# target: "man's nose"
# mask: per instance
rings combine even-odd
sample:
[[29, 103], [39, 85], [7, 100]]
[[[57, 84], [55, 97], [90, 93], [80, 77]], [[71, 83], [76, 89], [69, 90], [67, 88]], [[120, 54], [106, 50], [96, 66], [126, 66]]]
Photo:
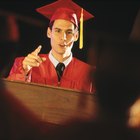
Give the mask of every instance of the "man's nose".
[[61, 38], [62, 40], [66, 40], [67, 36], [65, 32], [63, 32]]

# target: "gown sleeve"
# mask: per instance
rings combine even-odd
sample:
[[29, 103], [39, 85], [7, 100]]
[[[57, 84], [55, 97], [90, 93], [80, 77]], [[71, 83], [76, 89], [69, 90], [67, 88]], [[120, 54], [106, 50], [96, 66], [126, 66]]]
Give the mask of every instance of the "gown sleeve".
[[30, 82], [30, 77], [31, 73], [30, 75], [31, 72], [28, 73], [28, 75], [26, 75], [22, 66], [22, 63], [24, 59], [24, 57], [19, 57], [17, 58], [16, 58], [14, 63], [7, 78], [7, 79], [11, 80], [26, 81]]

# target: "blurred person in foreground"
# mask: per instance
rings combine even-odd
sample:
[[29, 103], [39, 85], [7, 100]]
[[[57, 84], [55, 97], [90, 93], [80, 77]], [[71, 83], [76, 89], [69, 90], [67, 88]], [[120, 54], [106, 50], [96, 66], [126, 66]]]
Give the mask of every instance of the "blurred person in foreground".
[[[30, 82], [55, 86], [77, 90], [82, 91], [86, 93], [94, 93], [95, 89], [92, 81], [91, 74], [94, 70], [94, 68], [88, 64], [72, 56], [72, 49], [74, 42], [78, 40], [79, 36], [78, 27], [79, 29], [79, 21], [80, 23], [80, 39], [84, 35], [82, 34], [83, 30], [83, 21], [93, 18], [93, 15], [88, 12], [75, 3], [70, 0], [59, 0], [55, 2], [44, 6], [37, 9], [37, 11], [46, 17], [50, 20], [49, 26], [47, 30], [47, 37], [50, 38], [51, 49], [49, 54], [39, 54], [41, 49], [41, 45], [35, 50], [29, 54], [25, 57], [21, 57], [16, 59], [8, 77], [8, 79], [15, 80], [25, 81]], [[80, 48], [82, 48], [82, 38], [80, 41]]]
[[[140, 96], [131, 107], [129, 111], [129, 117], [130, 115], [128, 123], [130, 127], [133, 127], [136, 131], [140, 132]], [[131, 32], [130, 33], [129, 40], [130, 40], [138, 44], [139, 44], [139, 48], [140, 46], [140, 9], [139, 9], [134, 21]]]

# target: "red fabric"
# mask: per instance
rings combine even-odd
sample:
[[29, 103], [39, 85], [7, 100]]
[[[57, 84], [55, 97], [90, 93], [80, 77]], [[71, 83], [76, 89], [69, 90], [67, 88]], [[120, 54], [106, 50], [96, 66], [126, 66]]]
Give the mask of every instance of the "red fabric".
[[[36, 83], [50, 85], [54, 86], [58, 86], [71, 89], [78, 90], [88, 93], [92, 93], [95, 91], [92, 80], [91, 75], [92, 67], [85, 63], [75, 58], [73, 58], [69, 65], [66, 67], [63, 73], [60, 83], [58, 83], [58, 79], [56, 71], [54, 66], [51, 62], [48, 57], [48, 55], [43, 54], [40, 56], [45, 57], [46, 57], [46, 61], [42, 63], [39, 67], [35, 67], [31, 69], [30, 73], [29, 73], [27, 81]], [[16, 59], [14, 64], [12, 68], [8, 77], [8, 79], [13, 80], [20, 80], [24, 81], [26, 80], [24, 72], [22, 68], [22, 62], [24, 58], [22, 57]], [[31, 79], [29, 78], [30, 76], [31, 74]]]
[[[43, 15], [49, 19], [50, 19], [51, 22], [57, 19], [64, 19], [72, 22], [76, 25], [78, 26], [79, 21], [80, 23], [81, 11], [82, 7], [77, 4], [71, 0], [60, 0], [56, 1], [52, 3], [48, 4], [36, 9], [37, 11], [38, 12]], [[84, 14], [83, 19], [84, 21], [90, 19], [94, 17], [93, 15], [84, 9], [83, 10], [83, 16]], [[78, 17], [74, 17], [74, 13], [76, 16]]]

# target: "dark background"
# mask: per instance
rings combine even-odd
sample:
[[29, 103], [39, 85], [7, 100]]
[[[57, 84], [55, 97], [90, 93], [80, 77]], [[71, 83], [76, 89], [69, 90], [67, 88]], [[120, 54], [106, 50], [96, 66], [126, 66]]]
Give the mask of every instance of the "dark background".
[[[89, 20], [84, 23], [84, 48], [80, 51], [78, 47], [78, 41], [75, 45], [73, 49], [73, 55], [86, 62], [92, 63], [88, 61], [88, 56], [89, 52], [93, 55], [90, 50], [94, 49], [95, 43], [99, 37], [104, 38], [108, 36], [114, 38], [118, 38], [125, 39], [129, 38], [133, 25], [135, 18], [140, 7], [140, 0], [126, 1], [121, 1], [117, 0], [115, 1], [111, 0], [105, 1], [97, 0], [99, 1], [91, 0], [90, 1], [84, 0], [74, 0], [74, 2], [78, 4], [85, 9], [94, 15], [94, 19]], [[13, 50], [11, 49], [12, 45], [9, 45], [5, 47], [4, 46], [5, 50], [3, 54], [2, 52], [3, 58], [0, 59], [5, 63], [11, 63], [7, 69], [11, 67], [15, 57], [20, 56], [25, 56], [36, 48], [40, 43], [43, 47], [41, 53], [49, 52], [50, 46], [49, 40], [46, 36], [46, 32], [49, 21], [44, 17], [35, 11], [35, 9], [49, 3], [54, 2], [54, 0], [31, 0], [27, 1], [23, 0], [0, 0], [0, 10], [8, 12], [8, 14], [13, 14], [16, 18], [17, 23], [19, 30], [19, 40], [16, 46]], [[14, 52], [14, 56], [10, 59], [7, 58], [13, 54]]]

